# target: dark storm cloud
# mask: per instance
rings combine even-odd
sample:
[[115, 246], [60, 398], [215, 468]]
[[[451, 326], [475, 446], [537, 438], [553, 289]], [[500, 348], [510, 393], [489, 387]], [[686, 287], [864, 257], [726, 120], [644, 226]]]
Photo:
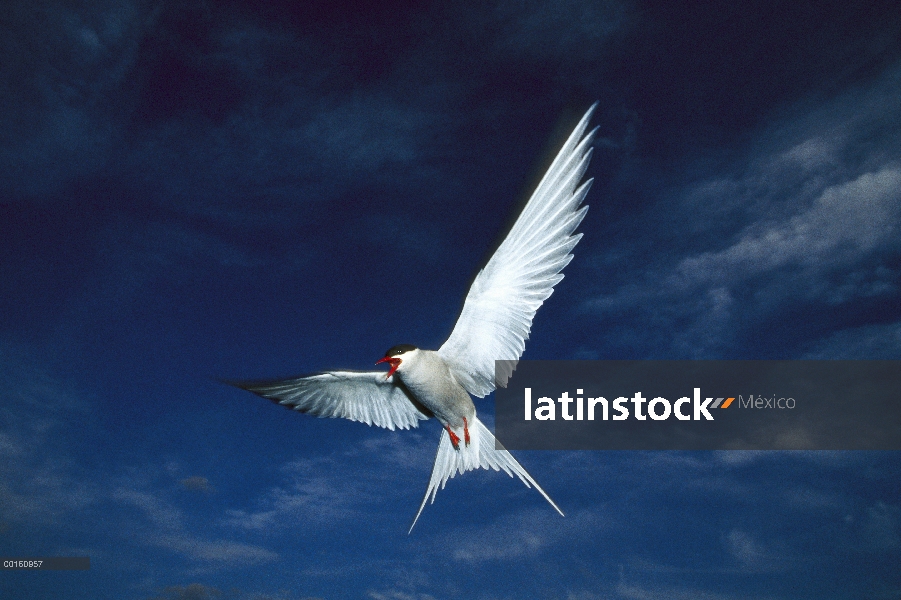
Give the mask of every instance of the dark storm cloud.
[[475, 46], [484, 51], [469, 58], [486, 57], [476, 68], [486, 74], [501, 66], [516, 69], [516, 63], [523, 64], [532, 61], [562, 70], [552, 81], [559, 82], [562, 75], [576, 75], [581, 67], [598, 59], [605, 50], [612, 36], [631, 24], [632, 14], [630, 2], [603, 1], [587, 3], [576, 0], [566, 0], [550, 4], [539, 0], [505, 0], [491, 3], [461, 3], [438, 10], [437, 26], [431, 38], [443, 44], [461, 43]]
[[361, 186], [395, 189], [412, 184], [424, 185], [415, 165], [427, 158], [429, 142], [436, 137], [430, 116], [404, 105], [404, 101], [381, 95], [335, 102], [330, 106], [302, 106], [303, 98], [295, 98], [292, 105], [280, 107], [277, 114], [260, 115], [251, 107], [230, 116], [223, 124], [195, 130], [184, 122], [154, 130], [130, 158], [130, 172], [135, 174], [134, 185], [150, 192], [157, 201], [185, 213], [200, 214], [234, 224], [274, 226], [296, 224], [302, 213], [293, 205], [338, 203]]
[[[393, 160], [410, 161], [412, 149], [401, 130], [416, 127], [417, 121], [398, 115], [390, 100], [364, 97], [335, 108], [317, 96], [331, 64], [294, 36], [261, 30], [251, 22], [226, 23], [204, 10], [201, 3], [173, 6], [132, 3], [107, 5], [69, 2], [17, 8], [6, 15], [5, 53], [12, 68], [4, 69], [3, 124], [8, 136], [0, 154], [7, 190], [44, 198], [72, 179], [102, 175], [125, 179], [138, 185], [161, 180], [163, 187], [149, 190], [168, 201], [190, 202], [192, 195], [201, 194], [201, 201], [217, 197], [266, 193], [319, 173], [322, 164], [335, 165], [338, 161], [370, 172]], [[293, 55], [292, 73], [300, 66], [306, 77], [289, 77], [285, 68], [272, 72], [270, 61], [276, 55]], [[379, 140], [373, 128], [397, 137]]]
[[[12, 135], [0, 150], [4, 187], [15, 194], [47, 198], [74, 178], [111, 177], [162, 203], [227, 215], [231, 211], [254, 213], [247, 203], [261, 197], [274, 202], [335, 200], [355, 186], [413, 180], [419, 188], [441, 176], [426, 166], [445, 152], [443, 137], [483, 78], [512, 60], [545, 61], [563, 67], [586, 57], [595, 60], [607, 37], [621, 25], [621, 10], [614, 4], [591, 6], [570, 2], [553, 5], [514, 2], [412, 13], [410, 27], [431, 34], [396, 46], [400, 33], [382, 16], [371, 25], [384, 42], [373, 47], [365, 35], [347, 35], [346, 43], [336, 47], [325, 31], [300, 25], [308, 18], [327, 26], [346, 18], [362, 18], [341, 8], [326, 16], [287, 11], [282, 22], [248, 14], [233, 7], [194, 2], [179, 4], [50, 2], [37, 7], [21, 5], [6, 15], [5, 53], [13, 68], [4, 70], [3, 125]], [[479, 74], [458, 72], [441, 46], [483, 39], [479, 32], [494, 31], [492, 52], [478, 63]], [[386, 52], [386, 68], [371, 80], [354, 79], [355, 63], [372, 52]]]
[[[372, 257], [404, 238], [410, 257], [434, 266], [450, 247], [451, 236], [480, 223], [483, 206], [504, 205], [521, 193], [524, 175], [536, 159], [529, 116], [548, 107], [531, 85], [549, 75], [563, 97], [583, 84], [565, 84], [572, 74], [588, 77], [602, 58], [611, 35], [624, 26], [625, 14], [616, 4], [538, 3], [459, 4], [400, 11], [376, 6], [316, 8], [286, 2], [258, 11], [244, 10], [239, 3], [57, 2], [17, 7], [5, 16], [10, 35], [4, 39], [12, 68], [3, 70], [2, 125], [11, 135], [0, 144], [0, 185], [7, 201], [33, 212], [86, 213], [87, 224], [63, 218], [33, 233], [43, 253], [71, 256], [70, 229], [84, 226], [73, 265], [93, 279], [75, 303], [126, 305], [159, 278], [186, 280], [208, 267], [295, 270], [322, 256], [337, 256], [351, 244], [364, 243]], [[22, 211], [9, 226], [20, 230], [44, 223]], [[507, 155], [522, 148], [514, 174], [506, 166]], [[503, 110], [483, 101], [503, 90]], [[60, 288], [68, 279], [54, 272], [45, 279]], [[447, 218], [451, 214], [466, 216], [462, 224]]]
[[0, 146], [0, 184], [7, 194], [36, 196], [44, 199], [71, 178], [91, 176], [103, 168], [121, 137], [123, 120], [121, 88], [131, 74], [142, 36], [154, 22], [154, 10], [146, 4], [138, 2], [44, 2], [17, 4], [4, 11], [2, 45], [4, 60], [0, 82], [0, 127], [4, 132], [4, 141]]
[[[181, 211], [194, 211], [239, 223], [291, 223], [299, 219], [295, 203], [359, 204], [359, 197], [413, 196], [432, 203], [463, 192], [454, 180], [459, 167], [447, 161], [456, 155], [483, 154], [461, 146], [459, 118], [485, 80], [527, 49], [532, 60], [550, 60], [554, 64], [570, 64], [575, 56], [596, 56], [599, 44], [617, 23], [602, 9], [581, 9], [570, 3], [551, 9], [535, 4], [460, 9], [435, 15], [420, 11], [407, 18], [413, 31], [429, 30], [429, 35], [394, 46], [402, 35], [396, 26], [376, 18], [370, 26], [378, 39], [372, 43], [366, 35], [348, 35], [338, 47], [314, 28], [275, 27], [273, 23], [236, 16], [222, 21], [202, 19], [198, 26], [205, 33], [204, 44], [188, 44], [175, 33], [154, 32], [150, 39], [171, 41], [177, 48], [176, 62], [204, 72], [216, 69], [244, 94], [239, 97], [205, 91], [216, 99], [232, 98], [232, 102], [211, 114], [208, 103], [191, 95], [193, 70], [181, 75], [160, 67], [166, 53], [148, 42], [142, 51], [144, 71], [135, 72], [136, 79], [145, 81], [135, 120], [141, 130], [123, 171], [135, 175], [140, 188]], [[467, 44], [464, 22], [478, 30], [500, 28], [499, 50], [464, 73], [448, 60], [446, 45]], [[353, 78], [360, 64], [380, 52], [388, 53], [375, 78]], [[524, 43], [532, 30], [548, 43], [537, 46]], [[337, 10], [330, 18], [362, 18]], [[477, 115], [477, 119], [487, 121], [500, 115]], [[161, 30], [169, 23], [164, 12]], [[513, 94], [510, 104], [522, 101]]]

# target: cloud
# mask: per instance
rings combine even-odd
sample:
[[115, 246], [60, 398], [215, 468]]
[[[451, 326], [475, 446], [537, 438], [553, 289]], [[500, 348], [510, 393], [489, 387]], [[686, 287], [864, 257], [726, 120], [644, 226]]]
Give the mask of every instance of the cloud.
[[374, 600], [437, 600], [436, 597], [430, 594], [422, 593], [411, 593], [400, 591], [388, 591], [382, 592], [370, 591], [367, 595]]
[[127, 488], [120, 488], [111, 493], [111, 499], [136, 507], [141, 510], [155, 527], [173, 530], [181, 529], [183, 525], [181, 511], [169, 505], [151, 493]]
[[142, 225], [135, 224], [139, 232], [137, 236], [133, 236], [131, 240], [136, 246], [137, 259], [165, 267], [171, 267], [176, 264], [198, 262], [228, 267], [252, 267], [261, 265], [263, 259], [255, 257], [250, 253], [213, 235], [202, 232], [182, 224], [148, 222]]
[[[892, 167], [873, 173], [864, 173], [852, 181], [827, 187], [809, 208], [785, 221], [755, 224], [744, 231], [733, 245], [723, 251], [703, 253], [683, 259], [676, 267], [676, 279], [684, 279], [690, 285], [735, 285], [737, 280], [750, 278], [789, 267], [797, 267], [805, 270], [826, 271], [853, 264], [888, 243], [893, 242], [901, 213], [901, 169]], [[875, 293], [896, 291], [890, 286], [885, 289], [875, 289]], [[829, 300], [843, 301], [838, 297]]]
[[215, 491], [206, 477], [198, 476], [192, 476], [180, 480], [181, 485], [186, 489], [192, 491], [197, 491], [209, 493]]
[[[589, 538], [595, 538], [605, 529], [613, 525], [613, 521], [599, 516], [600, 511], [583, 511], [561, 518], [543, 511], [529, 511], [503, 517], [494, 524], [462, 532], [452, 554], [454, 561], [473, 564], [489, 561], [517, 561], [548, 552], [551, 548], [563, 544], [574, 544]], [[442, 542], [441, 552], [446, 552]]]
[[839, 330], [816, 342], [803, 358], [817, 360], [844, 359], [849, 360], [897, 360], [901, 355], [901, 321], [893, 323], [850, 328]]
[[753, 536], [744, 531], [733, 529], [725, 537], [726, 548], [730, 555], [738, 564], [743, 572], [749, 572], [754, 573], [786, 570], [791, 568], [791, 561], [787, 560], [784, 554], [762, 544]]
[[232, 110], [222, 122], [187, 126], [192, 116], [177, 116], [147, 129], [122, 160], [129, 177], [126, 181], [138, 193], [183, 214], [197, 214], [242, 228], [300, 226], [305, 212], [298, 207], [340, 202], [345, 195], [365, 187], [392, 190], [404, 187], [428, 185], [429, 169], [420, 165], [428, 162], [440, 132], [442, 119], [433, 108], [425, 108], [410, 99], [372, 89], [368, 94], [325, 102], [301, 89], [288, 102], [276, 107], [259, 107], [251, 101]]
[[[650, 331], [621, 331], [614, 321], [612, 336], [623, 347], [640, 347], [654, 356], [712, 358], [766, 354], [766, 345], [756, 342], [755, 331], [779, 325], [787, 313], [806, 307], [809, 314], [824, 313], [859, 302], [885, 302], [901, 293], [901, 274], [893, 265], [901, 249], [901, 145], [885, 132], [901, 126], [901, 104], [897, 91], [901, 82], [901, 68], [897, 65], [873, 81], [811, 109], [807, 104], [763, 130], [729, 170], [734, 174], [684, 181], [639, 216], [631, 251], [626, 244], [618, 255], [602, 258], [597, 264], [610, 273], [611, 290], [588, 301], [585, 308], [607, 322], [622, 314], [641, 314]], [[780, 352], [800, 352], [787, 339], [794, 337], [798, 346], [813, 343], [800, 336], [780, 336]], [[645, 245], [666, 230], [674, 233], [657, 246]], [[827, 325], [813, 322], [784, 324], [823, 330]], [[659, 215], [665, 215], [671, 226], [662, 229]]]
[[66, 515], [95, 506], [101, 494], [98, 483], [89, 479], [70, 452], [66, 444], [73, 427], [86, 435], [94, 430], [91, 418], [93, 407], [71, 391], [71, 386], [47, 369], [35, 366], [41, 364], [29, 349], [0, 339], [0, 520], [15, 525], [51, 525], [64, 526]]
[[174, 585], [165, 587], [162, 592], [147, 599], [148, 600], [323, 600], [322, 598], [306, 596], [300, 596], [292, 592], [284, 590], [273, 593], [261, 593], [232, 588], [225, 591], [213, 586], [195, 582], [184, 585]]
[[198, 583], [192, 583], [185, 586], [169, 586], [163, 590], [163, 595], [156, 596], [151, 600], [212, 600], [222, 597], [222, 592], [217, 588]]
[[237, 528], [256, 531], [286, 531], [312, 525], [328, 526], [338, 521], [359, 517], [361, 499], [367, 496], [360, 491], [360, 483], [350, 474], [350, 484], [346, 480], [349, 474], [342, 474], [335, 460], [326, 458], [293, 461], [284, 467], [287, 477], [284, 485], [269, 490], [258, 503], [262, 507], [256, 510], [234, 509], [226, 511], [226, 524]]
[[349, 66], [374, 51], [353, 39], [338, 45], [333, 38], [266, 22], [265, 17], [226, 6], [129, 2], [72, 3], [59, 0], [35, 6], [23, 4], [10, 12], [12, 35], [4, 37], [4, 54], [23, 66], [8, 73], [0, 121], [12, 135], [0, 148], [0, 186], [12, 191], [20, 201], [55, 198], [74, 182], [99, 178], [123, 186], [133, 195], [184, 214], [201, 214], [244, 226], [264, 222], [271, 226], [302, 222], [294, 207], [299, 203], [336, 202], [363, 189], [379, 188], [387, 197], [403, 190], [414, 196], [454, 194], [457, 184], [446, 153], [462, 112], [471, 113], [470, 92], [481, 85], [472, 70], [447, 61], [447, 44], [455, 47], [479, 40], [491, 40], [495, 47], [479, 54], [475, 67], [484, 77], [515, 64], [555, 64], [562, 79], [564, 69], [585, 73], [584, 63], [600, 61], [601, 48], [624, 21], [622, 3], [520, 2], [415, 11], [412, 26], [430, 32], [399, 49], [389, 43], [377, 77], [352, 77], [357, 71]]
[[256, 564], [273, 561], [279, 558], [278, 554], [262, 547], [228, 540], [207, 539], [194, 533], [185, 523], [182, 511], [160, 498], [158, 494], [150, 492], [124, 488], [119, 488], [110, 495], [114, 501], [130, 505], [140, 510], [151, 526], [145, 528], [140, 521], [132, 522], [132, 527], [142, 531], [141, 539], [143, 543], [164, 548], [200, 562], [213, 566], [228, 566]]
[[275, 561], [280, 557], [277, 553], [259, 546], [226, 540], [209, 540], [187, 533], [163, 534], [150, 534], [145, 538], [147, 542], [179, 553], [189, 558], [223, 566], [245, 566]]
[[[60, 533], [74, 527], [72, 515], [89, 515], [98, 510], [104, 511], [99, 527], [102, 533], [104, 523], [127, 519], [127, 530], [139, 532], [140, 543], [155, 546], [185, 556], [211, 568], [263, 563], [277, 560], [280, 555], [263, 547], [224, 539], [211, 539], [196, 532], [192, 520], [186, 519], [182, 510], [165, 498], [166, 491], [154, 488], [155, 476], [129, 474], [119, 478], [121, 485], [110, 487], [110, 473], [99, 473], [81, 466], [77, 449], [82, 436], [93, 433], [92, 407], [55, 376], [34, 366], [35, 362], [27, 350], [0, 341], [0, 382], [4, 396], [0, 408], [0, 520], [10, 531], [52, 529]], [[189, 489], [211, 490], [207, 478], [196, 476], [183, 479], [181, 485]], [[123, 506], [137, 509], [138, 517], [116, 509]], [[87, 548], [95, 556], [103, 555], [103, 551]], [[91, 521], [92, 536], [99, 528]], [[116, 536], [118, 532], [106, 531], [103, 535]]]
[[[328, 455], [295, 460], [282, 466], [283, 480], [281, 484], [266, 491], [255, 503], [256, 509], [231, 509], [226, 512], [225, 525], [245, 530], [287, 534], [292, 531], [314, 527], [331, 527], [341, 521], [366, 519], [371, 510], [380, 510], [404, 489], [402, 482], [406, 482], [418, 471], [423, 470], [414, 457], [431, 456], [431, 439], [424, 443], [422, 437], [410, 432], [384, 433], [380, 431], [378, 435], [359, 442], [355, 447]], [[411, 518], [415, 512], [411, 504]]]
[[883, 502], [877, 502], [876, 504], [867, 508], [862, 533], [873, 549], [877, 551], [888, 551], [901, 547], [901, 507]]
[[68, 180], [96, 172], [105, 166], [119, 136], [118, 123], [123, 116], [117, 97], [133, 66], [141, 35], [153, 21], [153, 8], [137, 2], [118, 2], [78, 3], [54, 1], [13, 6], [4, 15], [8, 22], [2, 42], [3, 53], [15, 67], [5, 71], [0, 83], [0, 123], [5, 133], [4, 143], [0, 145], [0, 187], [18, 194], [40, 195], [55, 191]]
[[[92, 407], [52, 373], [34, 366], [38, 362], [23, 348], [0, 341], [0, 388], [4, 389], [0, 413], [0, 524], [18, 539], [20, 531], [27, 530], [30, 538], [42, 534], [46, 540], [56, 539], [41, 531], [52, 530], [54, 536], [76, 535], [78, 539], [90, 539], [99, 534], [107, 540], [116, 539], [124, 531], [134, 532], [139, 545], [157, 547], [189, 558], [208, 570], [272, 562], [279, 558], [279, 554], [261, 546], [224, 539], [215, 539], [196, 532], [194, 521], [185, 517], [183, 510], [165, 499], [166, 491], [154, 488], [155, 477], [131, 473], [118, 479], [123, 485], [110, 487], [110, 473], [90, 470], [80, 465], [79, 450], [84, 435], [95, 435]], [[183, 479], [180, 484], [187, 489], [211, 490], [205, 477], [196, 476]], [[108, 546], [99, 548], [88, 545], [78, 549], [81, 554], [103, 557]], [[89, 532], [81, 531], [76, 514], [91, 524]], [[128, 523], [119, 530], [109, 530], [107, 523], [119, 523]], [[137, 509], [137, 515], [121, 510], [122, 506]], [[95, 520], [88, 516], [102, 510], [102, 516]]]
[[[434, 108], [409, 92], [411, 86], [399, 83], [397, 92], [376, 82], [357, 94], [328, 96], [330, 76], [341, 61], [340, 50], [312, 36], [299, 36], [261, 25], [253, 16], [233, 14], [229, 7], [205, 7], [127, 2], [77, 3], [59, 1], [35, 5], [21, 5], [6, 14], [11, 23], [1, 47], [19, 68], [7, 71], [0, 84], [8, 93], [0, 95], [0, 121], [8, 135], [0, 150], [0, 187], [12, 191], [17, 199], [53, 197], [74, 181], [98, 177], [125, 185], [136, 195], [176, 209], [235, 217], [236, 212], [262, 217], [248, 202], [264, 197], [274, 203], [332, 200], [363, 182], [394, 182], [400, 172], [418, 173], [408, 166], [421, 163], [436, 136]], [[186, 36], [182, 23], [190, 23], [196, 32]]]
[[645, 584], [621, 584], [616, 589], [616, 593], [611, 598], [627, 600], [768, 600], [774, 597], [767, 595], [749, 595], [745, 593], [734, 594], [718, 592], [695, 588], [683, 588], [672, 586], [656, 586]]
[[500, 31], [494, 31], [490, 39], [495, 39], [498, 51], [512, 53], [525, 57], [543, 60], [553, 59], [570, 61], [588, 56], [596, 56], [601, 46], [607, 42], [612, 34], [623, 27], [627, 19], [627, 3], [612, 1], [587, 3], [571, 0], [550, 4], [536, 0], [509, 0], [490, 4], [491, 18], [490, 23]]

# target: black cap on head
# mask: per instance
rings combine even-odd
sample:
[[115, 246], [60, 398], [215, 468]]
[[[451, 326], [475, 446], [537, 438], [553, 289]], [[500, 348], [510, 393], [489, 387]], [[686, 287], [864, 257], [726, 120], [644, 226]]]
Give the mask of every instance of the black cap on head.
[[391, 357], [399, 355], [409, 351], [416, 350], [417, 348], [416, 346], [409, 344], [401, 344], [393, 347], [388, 350], [385, 354], [386, 357]]

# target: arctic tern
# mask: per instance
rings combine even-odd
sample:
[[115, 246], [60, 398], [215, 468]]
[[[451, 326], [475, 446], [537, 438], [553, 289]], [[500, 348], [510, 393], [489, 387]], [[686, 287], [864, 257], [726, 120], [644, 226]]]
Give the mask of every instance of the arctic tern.
[[[536, 488], [562, 517], [563, 512], [519, 463], [504, 449], [478, 418], [471, 396], [484, 397], [498, 386], [504, 387], [524, 349], [534, 315], [563, 277], [561, 271], [572, 259], [571, 252], [583, 235], [573, 233], [589, 208], [581, 206], [593, 179], [581, 183], [592, 154], [591, 143], [595, 130], [585, 133], [596, 103], [586, 112], [546, 172], [504, 241], [472, 283], [461, 313], [449, 338], [437, 351], [421, 349], [409, 344], [394, 345], [376, 364], [389, 363], [389, 372], [334, 371], [283, 380], [229, 383], [293, 409], [319, 417], [339, 417], [389, 429], [418, 427], [418, 421], [436, 417], [443, 427], [434, 466], [425, 496], [409, 530], [413, 529], [428, 499], [433, 503], [439, 487], [443, 488], [450, 478], [478, 468], [501, 470]], [[501, 365], [496, 374], [495, 360], [512, 361]]]

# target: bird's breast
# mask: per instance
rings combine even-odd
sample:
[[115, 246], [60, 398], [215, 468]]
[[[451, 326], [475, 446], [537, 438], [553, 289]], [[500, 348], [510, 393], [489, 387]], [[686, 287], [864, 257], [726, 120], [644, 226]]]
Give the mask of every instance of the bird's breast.
[[412, 365], [402, 373], [398, 373], [403, 383], [418, 401], [431, 410], [442, 423], [457, 427], [462, 426], [463, 416], [471, 420], [475, 415], [475, 407], [469, 394], [453, 377], [443, 360], [436, 355], [423, 357], [416, 365]]

